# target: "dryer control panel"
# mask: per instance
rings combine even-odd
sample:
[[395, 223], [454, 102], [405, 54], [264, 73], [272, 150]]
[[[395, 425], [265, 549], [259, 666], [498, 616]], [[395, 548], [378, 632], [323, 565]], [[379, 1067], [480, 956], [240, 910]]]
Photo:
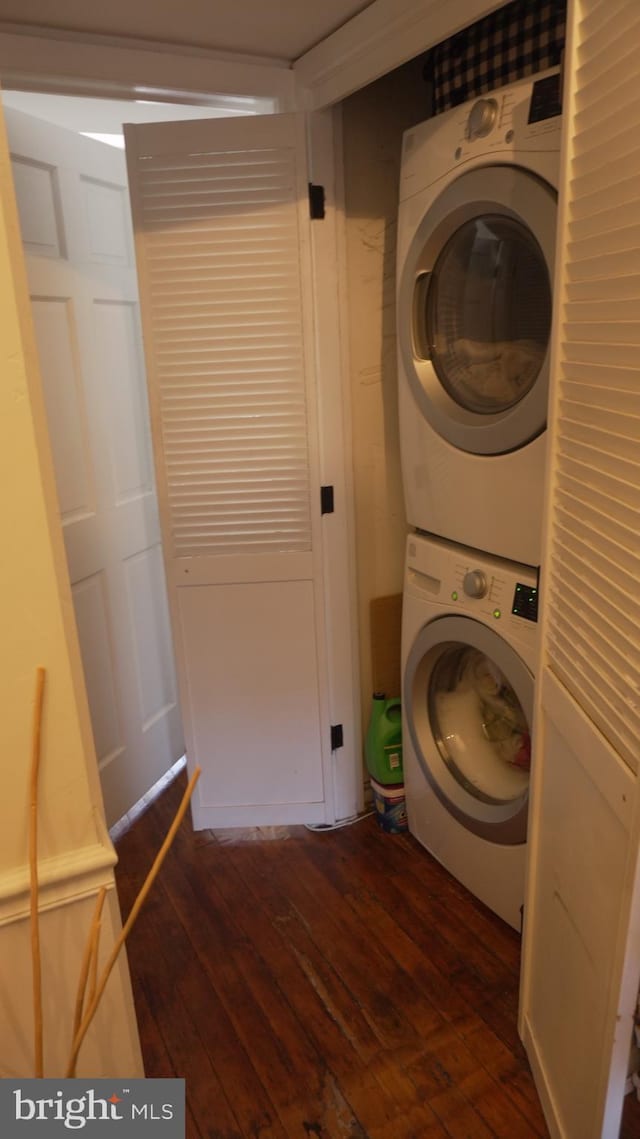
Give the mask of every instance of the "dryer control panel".
[[562, 112], [562, 74], [558, 72], [534, 81], [529, 107], [528, 124], [539, 122], [559, 116]]
[[555, 184], [560, 147], [562, 78], [558, 67], [538, 75], [495, 90], [416, 125], [404, 133], [399, 196], [401, 202], [452, 176], [468, 162], [512, 163], [526, 166], [526, 154], [537, 155], [535, 168], [540, 177]]
[[[529, 126], [553, 119], [562, 114], [562, 74], [558, 71], [533, 80], [528, 101], [528, 112], [526, 121]], [[470, 140], [482, 138], [490, 134], [493, 129], [506, 114], [512, 113], [516, 100], [510, 97], [508, 92], [503, 95], [499, 90], [494, 97], [480, 97], [472, 104], [467, 116], [466, 137]]]
[[491, 148], [515, 145], [534, 149], [541, 136], [550, 132], [559, 136], [562, 107], [561, 75], [558, 70], [526, 83], [498, 89], [493, 95], [481, 97], [461, 109], [465, 120], [459, 124], [462, 128], [461, 147], [456, 151], [455, 158], [470, 157], [474, 154], [474, 148], [466, 152], [464, 143], [473, 144], [484, 138]]

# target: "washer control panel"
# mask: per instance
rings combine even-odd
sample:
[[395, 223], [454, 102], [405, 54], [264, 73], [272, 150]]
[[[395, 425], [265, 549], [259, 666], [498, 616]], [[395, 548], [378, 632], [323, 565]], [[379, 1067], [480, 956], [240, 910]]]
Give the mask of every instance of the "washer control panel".
[[530, 621], [537, 622], [538, 616], [538, 590], [536, 586], [521, 582], [516, 582], [511, 610], [512, 614]]
[[467, 599], [484, 600], [493, 619], [497, 621], [509, 615], [531, 622], [537, 622], [538, 610], [538, 594], [537, 575], [526, 567], [517, 567], [509, 563], [500, 564], [497, 559], [491, 567], [479, 568], [472, 563], [456, 560], [453, 565], [454, 586], [450, 592], [451, 600], [458, 601]]
[[519, 564], [418, 532], [408, 539], [405, 587], [450, 612], [461, 611], [495, 627], [506, 626], [520, 639], [533, 643], [537, 635], [538, 605], [538, 572], [536, 568]]

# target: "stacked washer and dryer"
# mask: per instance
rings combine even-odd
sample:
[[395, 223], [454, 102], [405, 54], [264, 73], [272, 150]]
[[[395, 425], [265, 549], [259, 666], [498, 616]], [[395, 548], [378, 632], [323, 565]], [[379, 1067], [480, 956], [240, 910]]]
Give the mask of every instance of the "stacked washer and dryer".
[[545, 467], [545, 440], [560, 139], [560, 76], [555, 71], [508, 87], [414, 127], [403, 138], [398, 229], [398, 340], [400, 439], [407, 521], [413, 530], [407, 540], [402, 633], [404, 769], [409, 830], [454, 876], [513, 927], [520, 929], [524, 889], [533, 701], [537, 648], [537, 607]]

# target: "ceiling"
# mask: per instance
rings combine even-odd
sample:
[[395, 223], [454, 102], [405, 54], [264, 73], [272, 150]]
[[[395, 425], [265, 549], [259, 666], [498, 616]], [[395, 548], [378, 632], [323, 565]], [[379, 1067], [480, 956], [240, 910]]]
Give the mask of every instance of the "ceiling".
[[371, 0], [324, 0], [320, 3], [309, 0], [113, 0], [99, 5], [88, 0], [6, 0], [0, 0], [0, 31], [3, 24], [39, 26], [65, 31], [137, 38], [292, 62], [370, 5]]

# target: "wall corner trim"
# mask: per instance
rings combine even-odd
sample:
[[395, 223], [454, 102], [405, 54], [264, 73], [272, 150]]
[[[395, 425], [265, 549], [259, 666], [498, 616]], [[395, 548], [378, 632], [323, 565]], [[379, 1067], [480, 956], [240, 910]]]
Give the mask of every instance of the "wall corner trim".
[[305, 92], [304, 102], [308, 109], [321, 109], [344, 98], [425, 51], [430, 47], [500, 6], [496, 0], [376, 0], [365, 9], [297, 60], [294, 69], [297, 89]]

